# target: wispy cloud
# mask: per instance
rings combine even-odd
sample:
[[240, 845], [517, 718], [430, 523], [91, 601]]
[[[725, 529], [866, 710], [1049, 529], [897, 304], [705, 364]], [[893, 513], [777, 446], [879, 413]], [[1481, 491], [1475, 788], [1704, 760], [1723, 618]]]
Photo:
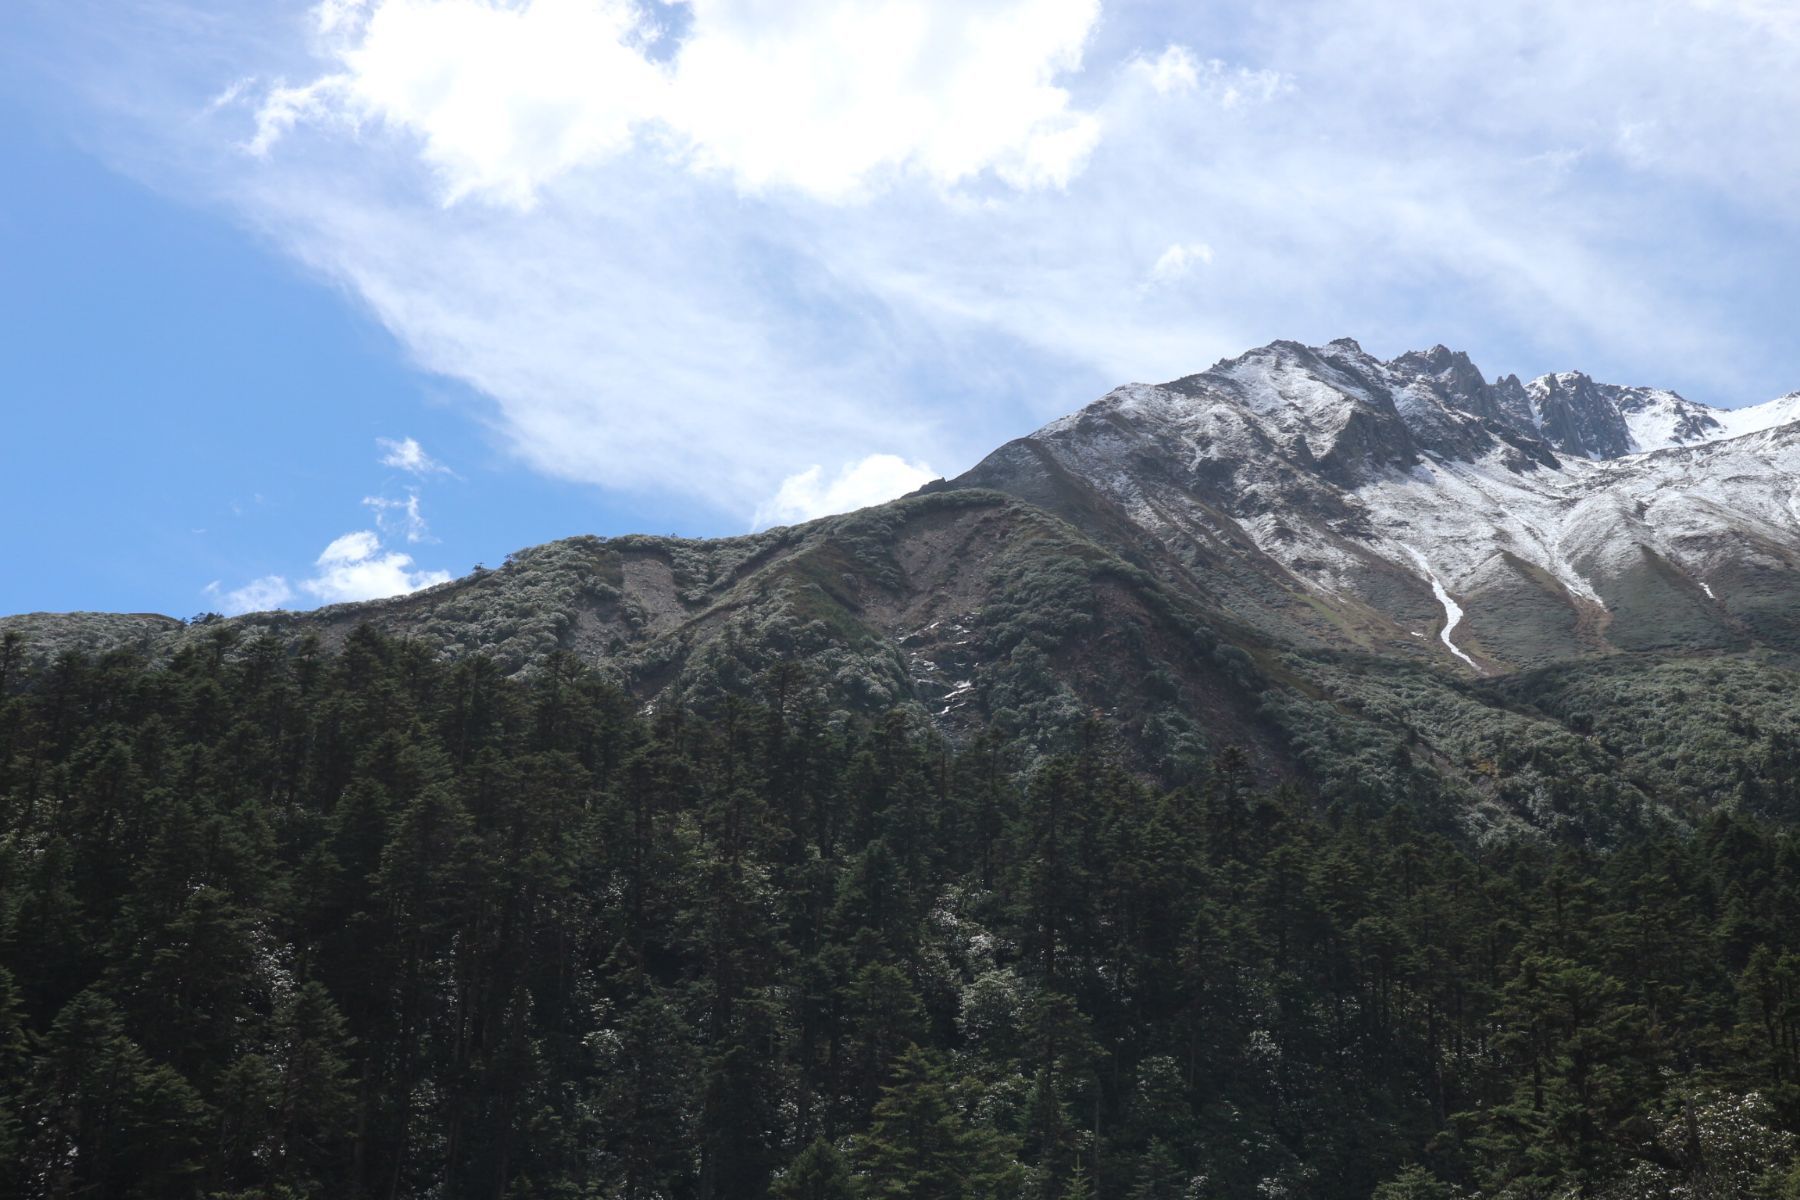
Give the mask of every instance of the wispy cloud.
[[[1796, 295], [1800, 92], [1789, 6], [1769, 0], [1507, 0], [1449, 11], [1434, 0], [1342, 0], [1109, 7], [1087, 0], [695, 1], [679, 35], [662, 34], [625, 0], [332, 0], [286, 26], [266, 23], [207, 49], [194, 107], [234, 79], [262, 79], [260, 125], [241, 99], [198, 121], [143, 128], [133, 163], [161, 138], [210, 137], [168, 146], [166, 172], [232, 209], [309, 268], [361, 299], [421, 368], [465, 381], [490, 399], [482, 418], [529, 468], [565, 480], [697, 498], [741, 521], [769, 506], [811, 464], [861, 463], [878, 454], [957, 471], [985, 449], [1126, 379], [1170, 378], [1269, 338], [1353, 335], [1388, 353], [1441, 340], [1464, 345], [1494, 371], [1582, 365], [1728, 402], [1792, 387], [1800, 368], [1782, 319]], [[201, 20], [122, 54], [112, 79], [169, 69]], [[804, 512], [837, 478], [822, 469], [783, 512]], [[224, 0], [187, 0], [215, 16]]]
[[203, 114], [210, 114], [238, 103], [248, 95], [255, 86], [256, 78], [247, 76], [233, 81], [222, 89], [209, 100], [203, 110]]
[[1226, 110], [1247, 104], [1271, 101], [1293, 87], [1292, 80], [1278, 70], [1232, 65], [1216, 58], [1201, 61], [1188, 46], [1172, 43], [1154, 58], [1139, 56], [1129, 65], [1157, 94], [1163, 96], [1203, 93]]
[[1211, 246], [1202, 242], [1171, 243], [1158, 257], [1150, 270], [1150, 281], [1160, 284], [1170, 284], [1185, 278], [1196, 269], [1212, 263], [1215, 256]]
[[410, 436], [398, 440], [383, 438], [375, 439], [382, 452], [379, 461], [381, 465], [400, 470], [419, 476], [438, 474], [453, 475], [451, 469], [430, 456], [416, 439]]
[[373, 512], [379, 529], [384, 534], [403, 537], [409, 543], [418, 543], [431, 540], [429, 526], [423, 515], [419, 493], [414, 488], [403, 498], [380, 496], [365, 497], [362, 503]]

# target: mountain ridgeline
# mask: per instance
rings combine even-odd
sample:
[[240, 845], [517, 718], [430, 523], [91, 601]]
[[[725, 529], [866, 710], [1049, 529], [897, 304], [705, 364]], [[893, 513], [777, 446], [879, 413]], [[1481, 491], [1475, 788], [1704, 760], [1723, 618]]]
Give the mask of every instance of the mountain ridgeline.
[[[993, 453], [965, 474], [873, 509], [737, 538], [577, 537], [521, 551], [501, 567], [393, 600], [189, 623], [153, 616], [42, 614], [0, 619], [33, 662], [67, 650], [128, 646], [160, 656], [224, 630], [336, 646], [363, 623], [452, 659], [482, 653], [513, 674], [567, 652], [641, 703], [712, 711], [782, 662], [804, 665], [841, 717], [905, 708], [957, 743], [989, 730], [1042, 756], [1066, 749], [1095, 714], [1118, 726], [1133, 766], [1168, 785], [1189, 781], [1224, 746], [1242, 748], [1260, 780], [1301, 782], [1331, 797], [1423, 783], [1448, 797], [1475, 831], [1530, 827], [1593, 836], [1649, 813], [1681, 820], [1730, 801], [1795, 732], [1793, 654], [1800, 646], [1800, 392], [1750, 410], [1715, 410], [1660, 389], [1606, 385], [1579, 374], [1488, 381], [1465, 355], [1439, 347], [1381, 362], [1346, 338], [1318, 348], [1281, 341], [1163, 386], [1130, 385]], [[1672, 759], [1671, 744], [1705, 749]]]

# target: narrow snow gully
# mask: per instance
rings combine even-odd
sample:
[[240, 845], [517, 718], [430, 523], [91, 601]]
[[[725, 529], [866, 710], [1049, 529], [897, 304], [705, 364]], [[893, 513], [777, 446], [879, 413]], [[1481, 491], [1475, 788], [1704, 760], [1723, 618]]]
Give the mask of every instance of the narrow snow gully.
[[1486, 673], [1473, 659], [1454, 643], [1451, 634], [1462, 619], [1463, 611], [1450, 595], [1422, 553], [1412, 546], [1402, 544], [1402, 548], [1411, 556], [1429, 581], [1435, 597], [1445, 611], [1445, 623], [1440, 632], [1440, 639], [1451, 652], [1480, 674]]

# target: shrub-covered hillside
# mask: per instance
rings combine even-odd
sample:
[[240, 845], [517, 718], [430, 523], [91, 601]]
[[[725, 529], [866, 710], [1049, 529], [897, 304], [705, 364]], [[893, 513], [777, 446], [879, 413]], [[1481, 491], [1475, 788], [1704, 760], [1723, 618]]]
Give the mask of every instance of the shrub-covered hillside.
[[741, 538], [577, 537], [520, 551], [501, 566], [410, 595], [301, 613], [276, 612], [191, 620], [97, 614], [41, 614], [0, 618], [0, 635], [17, 635], [23, 661], [42, 667], [64, 651], [139, 650], [157, 659], [208, 643], [221, 629], [240, 642], [266, 634], [292, 647], [310, 638], [334, 651], [362, 625], [417, 643], [445, 662], [480, 655], [508, 675], [532, 673], [556, 655], [572, 656], [643, 704], [672, 705], [714, 716], [728, 697], [744, 698], [776, 663], [805, 663], [827, 710], [843, 718], [905, 709], [959, 741], [992, 729], [1038, 756], [1067, 750], [1095, 710], [1118, 722], [1134, 765], [1170, 781], [1190, 773], [1220, 744], [1243, 746], [1261, 777], [1275, 778], [1286, 768], [1279, 732], [1257, 713], [1265, 682], [1229, 622], [1039, 509], [990, 492], [960, 491], [911, 499]]

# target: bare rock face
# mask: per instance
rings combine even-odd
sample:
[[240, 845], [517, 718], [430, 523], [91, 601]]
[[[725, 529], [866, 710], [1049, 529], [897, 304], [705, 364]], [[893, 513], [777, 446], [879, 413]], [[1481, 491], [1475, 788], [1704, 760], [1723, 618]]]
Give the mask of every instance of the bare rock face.
[[1528, 391], [1533, 406], [1535, 422], [1547, 441], [1565, 453], [1595, 459], [1611, 459], [1630, 453], [1636, 448], [1629, 429], [1613, 397], [1606, 395], [1588, 376], [1578, 373], [1545, 376], [1532, 382]]

